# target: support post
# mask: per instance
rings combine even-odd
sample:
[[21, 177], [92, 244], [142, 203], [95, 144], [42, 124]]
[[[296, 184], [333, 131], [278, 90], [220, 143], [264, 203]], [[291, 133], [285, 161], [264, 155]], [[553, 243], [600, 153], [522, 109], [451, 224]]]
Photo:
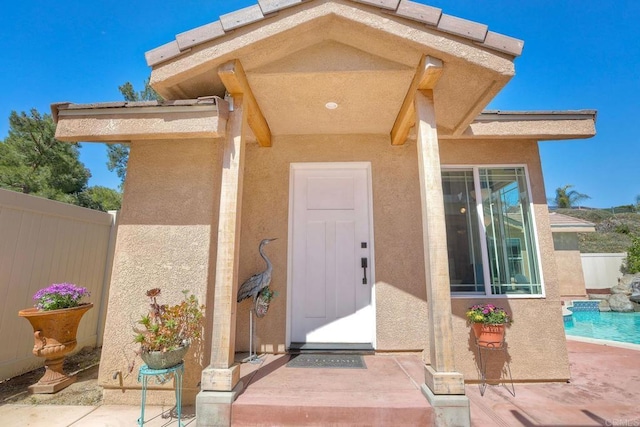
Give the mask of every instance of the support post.
[[235, 96], [234, 101], [234, 111], [230, 113], [224, 151], [221, 180], [220, 211], [219, 216], [214, 300], [213, 309], [213, 327], [211, 341], [211, 357], [209, 366], [202, 371], [201, 390], [196, 399], [197, 426], [228, 426], [231, 422], [231, 405], [242, 388], [239, 365], [234, 363], [235, 353], [236, 318], [240, 228], [245, 149], [246, 119], [242, 96]]
[[430, 357], [431, 365], [425, 365], [425, 383], [422, 387], [423, 393], [435, 410], [436, 426], [463, 426], [470, 425], [469, 401], [465, 395], [463, 375], [455, 371], [451, 312], [450, 285], [446, 231], [437, 128], [432, 90], [418, 90], [415, 95], [416, 128], [422, 212], [424, 257], [430, 331], [429, 338]]

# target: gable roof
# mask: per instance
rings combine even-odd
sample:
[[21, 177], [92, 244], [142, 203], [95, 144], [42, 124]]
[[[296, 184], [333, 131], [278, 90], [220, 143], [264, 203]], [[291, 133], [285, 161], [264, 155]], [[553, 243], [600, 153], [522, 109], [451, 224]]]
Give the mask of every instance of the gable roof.
[[[467, 20], [443, 13], [441, 9], [412, 1], [404, 0], [348, 0], [354, 2], [377, 7], [389, 15], [404, 18], [422, 24], [426, 27], [466, 39], [480, 46], [515, 57], [519, 56], [522, 52], [524, 42], [520, 40], [488, 30], [487, 25]], [[258, 4], [220, 16], [218, 20], [200, 27], [175, 35], [175, 40], [145, 53], [147, 64], [153, 66], [169, 60], [188, 52], [191, 48], [224, 36], [237, 29], [275, 16], [279, 11], [318, 0], [258, 0]]]
[[[261, 0], [258, 4], [220, 17], [218, 21], [176, 36], [176, 41], [147, 53], [147, 58], [152, 65], [150, 84], [164, 99], [182, 99], [215, 96], [224, 97], [228, 89], [220, 70], [232, 62], [242, 69], [243, 81], [262, 112], [265, 134], [312, 134], [382, 133], [391, 132], [415, 76], [423, 72], [418, 69], [426, 57], [433, 59], [442, 69], [433, 92], [437, 105], [437, 125], [439, 134], [459, 136], [515, 74], [513, 60], [521, 52], [522, 42], [488, 32], [487, 26], [445, 15], [438, 9], [410, 1], [298, 0]], [[324, 108], [326, 103], [337, 103], [342, 107], [331, 113]]]

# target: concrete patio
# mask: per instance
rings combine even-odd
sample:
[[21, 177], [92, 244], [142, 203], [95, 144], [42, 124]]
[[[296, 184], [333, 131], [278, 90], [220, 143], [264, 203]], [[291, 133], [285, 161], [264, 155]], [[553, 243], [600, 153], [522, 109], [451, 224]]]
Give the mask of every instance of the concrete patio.
[[[247, 388], [233, 405], [233, 425], [364, 425], [401, 426], [430, 424], [432, 411], [419, 389], [422, 369], [418, 355], [402, 355], [364, 356], [368, 369], [333, 369], [285, 368], [287, 356], [269, 356], [262, 365], [244, 365], [242, 375]], [[515, 398], [501, 385], [489, 386], [484, 396], [480, 395], [478, 385], [468, 384], [465, 388], [471, 404], [472, 426], [640, 426], [640, 391], [639, 348], [625, 348], [568, 340], [572, 379], [570, 383], [517, 383]], [[139, 416], [139, 406], [94, 406], [0, 405], [0, 419], [5, 426], [133, 426]], [[146, 412], [149, 427], [176, 425], [175, 419], [161, 417], [171, 408], [149, 407]], [[186, 407], [184, 424], [195, 426], [194, 410]]]

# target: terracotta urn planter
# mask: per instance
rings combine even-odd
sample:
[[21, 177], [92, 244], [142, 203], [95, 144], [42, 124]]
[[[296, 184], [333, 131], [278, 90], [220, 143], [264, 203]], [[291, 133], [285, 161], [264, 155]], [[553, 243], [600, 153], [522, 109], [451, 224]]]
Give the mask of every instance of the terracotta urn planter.
[[504, 342], [505, 330], [505, 324], [495, 324], [473, 323], [472, 325], [477, 344], [479, 347], [494, 348], [501, 348]]
[[81, 317], [94, 305], [89, 303], [77, 307], [46, 311], [40, 311], [35, 308], [24, 309], [18, 312], [19, 316], [27, 319], [31, 324], [34, 331], [34, 347], [32, 351], [35, 356], [45, 358], [45, 374], [36, 384], [29, 386], [30, 393], [55, 393], [76, 381], [75, 376], [67, 376], [63, 371], [63, 364], [65, 356], [77, 346], [76, 334]]

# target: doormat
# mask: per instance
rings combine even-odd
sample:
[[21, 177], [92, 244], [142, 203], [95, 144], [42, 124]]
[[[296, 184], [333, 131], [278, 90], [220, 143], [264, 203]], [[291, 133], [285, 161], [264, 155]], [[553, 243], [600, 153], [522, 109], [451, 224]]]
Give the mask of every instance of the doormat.
[[367, 369], [366, 365], [362, 356], [358, 355], [323, 354], [299, 354], [297, 355], [293, 355], [286, 366], [294, 368], [319, 368], [358, 369]]

